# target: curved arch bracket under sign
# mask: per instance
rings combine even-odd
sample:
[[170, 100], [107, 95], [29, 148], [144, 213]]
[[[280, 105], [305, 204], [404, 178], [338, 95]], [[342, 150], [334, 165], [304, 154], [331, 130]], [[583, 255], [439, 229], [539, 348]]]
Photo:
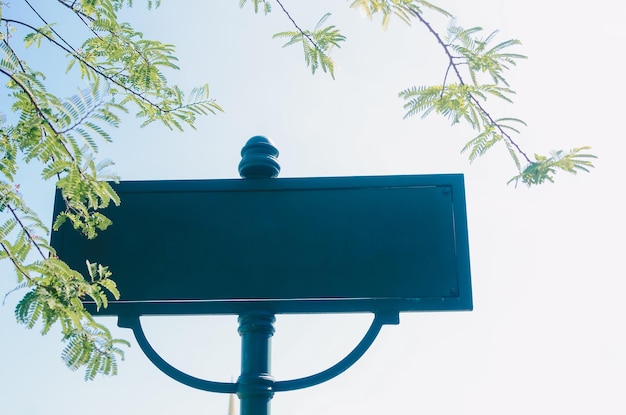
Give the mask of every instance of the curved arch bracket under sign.
[[[275, 382], [269, 374], [269, 366], [263, 382], [268, 393], [288, 391], [306, 388], [325, 382], [337, 376], [345, 371], [359, 360], [374, 342], [384, 324], [399, 324], [399, 315], [393, 313], [389, 314], [377, 313], [365, 335], [352, 351], [341, 360], [329, 368], [316, 374], [296, 379]], [[218, 382], [198, 378], [185, 373], [176, 368], [163, 359], [152, 346], [144, 333], [139, 315], [133, 316], [120, 316], [117, 323], [121, 327], [131, 329], [141, 349], [149, 360], [162, 372], [177, 381], [193, 388], [218, 393], [245, 393], [246, 386], [250, 379], [246, 379], [244, 370], [238, 382]], [[257, 312], [239, 316], [240, 326], [239, 331], [242, 336], [242, 356], [244, 361], [252, 355], [244, 356], [251, 351], [246, 350], [248, 346], [246, 342], [249, 338], [248, 332], [259, 334], [268, 341], [274, 331], [273, 325], [274, 317], [272, 313]], [[255, 344], [253, 354], [259, 354]]]

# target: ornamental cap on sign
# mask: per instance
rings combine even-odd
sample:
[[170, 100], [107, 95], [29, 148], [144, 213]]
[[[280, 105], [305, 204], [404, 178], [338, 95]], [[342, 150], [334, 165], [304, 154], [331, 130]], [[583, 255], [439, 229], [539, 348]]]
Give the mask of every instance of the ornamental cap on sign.
[[247, 141], [246, 145], [242, 148], [241, 153], [242, 159], [239, 165], [239, 173], [242, 178], [273, 178], [277, 177], [280, 171], [280, 166], [277, 160], [279, 154], [278, 150], [269, 139], [263, 136], [254, 136]]

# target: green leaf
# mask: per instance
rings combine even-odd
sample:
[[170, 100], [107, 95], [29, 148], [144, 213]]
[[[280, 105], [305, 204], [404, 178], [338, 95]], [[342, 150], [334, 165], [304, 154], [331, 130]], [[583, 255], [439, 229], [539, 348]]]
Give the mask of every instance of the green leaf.
[[592, 160], [597, 158], [594, 154], [583, 152], [591, 148], [587, 146], [572, 149], [568, 152], [561, 150], [553, 151], [550, 157], [547, 156], [535, 155], [535, 161], [528, 164], [521, 173], [509, 180], [509, 183], [515, 183], [516, 186], [520, 181], [528, 186], [542, 184], [548, 181], [554, 183], [554, 176], [558, 170], [576, 174], [579, 171], [589, 172], [594, 166]]

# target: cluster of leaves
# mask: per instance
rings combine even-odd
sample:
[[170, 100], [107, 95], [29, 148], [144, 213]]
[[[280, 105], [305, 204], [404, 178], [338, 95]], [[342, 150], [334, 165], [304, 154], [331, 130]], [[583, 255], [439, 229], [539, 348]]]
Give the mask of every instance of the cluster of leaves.
[[[0, 260], [7, 259], [14, 264], [18, 284], [14, 290], [27, 289], [28, 291], [15, 307], [16, 320], [31, 329], [41, 322], [41, 334], [47, 334], [56, 322], [60, 323], [63, 340], [67, 343], [61, 355], [69, 367], [75, 369], [85, 366], [85, 379], [93, 379], [97, 373], [114, 375], [117, 371], [116, 357], [124, 355], [118, 345], [129, 345], [125, 340], [114, 339], [106, 328], [96, 322], [83, 306], [81, 299], [88, 298], [95, 303], [97, 308], [106, 307], [108, 303], [107, 293], [118, 300], [119, 294], [115, 282], [109, 278], [111, 274], [105, 266], [87, 263], [90, 282], [53, 255], [46, 255], [54, 251], [39, 234], [47, 233], [47, 229], [35, 213], [28, 208], [19, 193], [10, 188], [6, 182], [0, 182], [0, 212], [6, 213], [8, 218], [0, 225]], [[38, 253], [38, 259], [30, 259], [32, 249]]]
[[[437, 113], [449, 119], [453, 125], [464, 121], [478, 134], [462, 148], [471, 162], [483, 155], [497, 143], [504, 143], [519, 173], [508, 182], [523, 183], [529, 186], [555, 180], [554, 176], [559, 170], [574, 173], [591, 169], [595, 156], [587, 152], [589, 147], [579, 147], [566, 152], [562, 150], [553, 152], [551, 156], [536, 155], [531, 159], [511, 134], [520, 134], [519, 127], [525, 125], [524, 121], [513, 117], [495, 117], [486, 109], [485, 104], [490, 97], [512, 102], [511, 96], [516, 93], [505, 79], [505, 72], [526, 56], [511, 51], [512, 47], [520, 45], [520, 41], [513, 39], [495, 43], [497, 30], [481, 38], [482, 28], [478, 27], [467, 29], [451, 24], [445, 40], [424, 17], [425, 10], [434, 12], [453, 20], [453, 16], [445, 10], [425, 0], [353, 0], [349, 6], [363, 12], [371, 19], [376, 15], [381, 15], [383, 28], [387, 27], [392, 16], [409, 25], [415, 20], [426, 27], [443, 49], [448, 62], [442, 84], [410, 87], [400, 92], [399, 96], [405, 101], [405, 118], [420, 114], [425, 117], [432, 113]], [[301, 29], [285, 9], [280, 0], [276, 1], [297, 30], [277, 33], [274, 38], [290, 38], [284, 46], [303, 44], [306, 65], [314, 72], [320, 67], [334, 78], [333, 62], [328, 55], [330, 47], [338, 45], [346, 39], [334, 25], [323, 26], [330, 14], [326, 14], [311, 31]], [[268, 0], [254, 0], [255, 12], [262, 2], [266, 13], [272, 10]], [[450, 73], [456, 80], [448, 81]], [[247, 1], [241, 0], [240, 6], [244, 6]]]
[[[112, 141], [108, 131], [118, 126], [121, 114], [135, 107], [144, 125], [157, 121], [172, 129], [182, 130], [185, 126], [193, 126], [197, 117], [222, 110], [212, 98], [206, 85], [193, 90], [187, 100], [179, 88], [168, 83], [164, 70], [177, 69], [174, 46], [146, 39], [129, 24], [118, 21], [118, 12], [124, 7], [133, 5], [131, 0], [58, 0], [45, 6], [34, 6], [27, 0], [23, 1], [32, 12], [32, 21], [7, 15], [12, 10], [0, 2], [0, 76], [6, 79], [5, 89], [10, 98], [11, 121], [0, 113], [0, 259], [10, 259], [17, 274], [17, 289], [28, 290], [16, 309], [17, 320], [30, 328], [40, 323], [44, 334], [59, 322], [66, 346], [61, 356], [73, 370], [84, 366], [86, 379], [92, 379], [97, 373], [112, 374], [116, 373], [116, 358], [122, 356], [119, 346], [127, 344], [124, 340], [114, 339], [106, 328], [96, 322], [84, 308], [81, 299], [90, 298], [99, 307], [107, 307], [107, 294], [118, 299], [119, 294], [107, 268], [96, 264], [88, 264], [88, 279], [71, 269], [56, 257], [54, 250], [47, 242], [49, 230], [24, 201], [15, 182], [15, 176], [21, 163], [35, 161], [41, 166], [41, 175], [44, 180], [55, 180], [66, 207], [55, 221], [54, 229], [67, 222], [91, 239], [111, 224], [100, 211], [111, 203], [118, 205], [121, 201], [109, 183], [117, 179], [106, 171], [112, 162], [106, 160], [97, 162], [98, 142]], [[67, 72], [88, 85], [69, 98], [62, 99], [49, 91], [45, 74], [29, 65], [23, 55], [28, 48], [44, 48], [58, 52], [58, 62], [67, 61]], [[65, 14], [64, 25], [72, 39], [62, 35], [44, 15], [52, 11]], [[158, 7], [160, 1], [150, 0], [147, 7]]]
[[421, 13], [423, 9], [430, 9], [448, 17], [452, 17], [452, 15], [443, 9], [429, 2], [422, 0], [354, 0], [349, 7], [358, 9], [366, 14], [371, 19], [378, 14], [382, 14], [382, 24], [383, 28], [387, 28], [391, 17], [394, 16], [410, 26], [414, 13]]
[[117, 373], [117, 357], [123, 358], [123, 351], [120, 346], [130, 346], [126, 340], [113, 338], [109, 330], [101, 324], [97, 323], [83, 305], [81, 300], [88, 299], [94, 302], [97, 308], [106, 307], [108, 303], [108, 295], [112, 295], [114, 299], [119, 299], [119, 294], [114, 281], [109, 278], [111, 274], [105, 266], [86, 262], [91, 281], [89, 282], [79, 273], [70, 269], [65, 263], [54, 257], [50, 257], [45, 260], [32, 262], [27, 268], [28, 274], [23, 274], [27, 280], [17, 287], [31, 288], [16, 306], [15, 313], [17, 321], [31, 329], [41, 322], [41, 333], [46, 335], [55, 323], [60, 323], [63, 339], [66, 344], [61, 354], [68, 367], [74, 370], [85, 367], [85, 380], [92, 380], [98, 374], [113, 375]]
[[[406, 118], [421, 113], [423, 118], [433, 112], [440, 114], [451, 120], [452, 124], [456, 124], [463, 120], [479, 133], [463, 146], [462, 152], [467, 152], [470, 162], [483, 155], [497, 143], [504, 143], [519, 173], [508, 182], [521, 182], [529, 186], [553, 180], [558, 170], [570, 172], [587, 171], [593, 166], [592, 161], [596, 156], [585, 152], [590, 147], [581, 147], [573, 149], [568, 152], [557, 151], [550, 157], [536, 155], [533, 161], [513, 138], [512, 134], [520, 134], [519, 125], [526, 125], [524, 121], [511, 117], [494, 118], [486, 109], [484, 105], [489, 96], [511, 103], [514, 92], [504, 77], [505, 71], [516, 65], [516, 61], [527, 58], [520, 54], [509, 52], [509, 48], [521, 44], [518, 40], [512, 39], [493, 44], [498, 31], [492, 32], [485, 37], [480, 37], [483, 28], [477, 27], [466, 29], [453, 25], [448, 28], [448, 36], [445, 42], [416, 11], [416, 17], [429, 28], [443, 48], [448, 59], [448, 65], [442, 85], [413, 87], [400, 92], [399, 96], [405, 99]], [[450, 71], [457, 79], [453, 82], [447, 81]], [[470, 82], [464, 81], [469, 76]]]
[[[254, 8], [255, 13], [257, 13], [262, 9], [265, 15], [271, 12], [272, 8], [271, 9], [271, 4], [269, 0], [252, 0], [252, 4]], [[247, 2], [247, 0], [240, 0], [239, 3], [239, 8], [243, 8]]]
[[312, 73], [314, 74], [319, 67], [325, 72], [329, 73], [334, 80], [334, 61], [329, 57], [329, 52], [332, 46], [340, 47], [339, 43], [345, 41], [345, 36], [341, 35], [338, 29], [332, 25], [323, 27], [324, 24], [331, 14], [327, 12], [318, 22], [312, 31], [307, 30], [303, 31], [298, 30], [292, 31], [287, 31], [276, 33], [272, 38], [290, 38], [282, 47], [285, 47], [300, 43], [303, 48], [306, 65], [311, 68]]

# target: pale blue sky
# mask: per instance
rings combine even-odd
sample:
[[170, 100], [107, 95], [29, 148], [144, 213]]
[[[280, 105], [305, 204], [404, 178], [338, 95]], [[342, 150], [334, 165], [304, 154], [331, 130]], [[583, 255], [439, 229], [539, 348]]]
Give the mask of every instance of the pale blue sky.
[[[441, 51], [424, 28], [393, 21], [386, 32], [347, 8], [347, 1], [285, 2], [302, 26], [312, 26], [327, 10], [349, 40], [333, 54], [337, 63], [336, 82], [321, 73], [312, 78], [298, 49], [280, 49], [281, 42], [270, 38], [273, 33], [291, 28], [277, 6], [269, 17], [238, 9], [238, 2], [163, 1], [161, 9], [148, 13], [140, 5], [129, 16], [149, 35], [177, 45], [181, 70], [170, 77], [186, 90], [206, 82], [227, 113], [199, 120], [196, 131], [177, 133], [155, 125], [141, 130], [132, 119], [115, 132], [115, 143], [102, 148], [102, 155], [116, 160], [115, 170], [123, 179], [236, 178], [240, 149], [250, 136], [260, 134], [270, 137], [280, 149], [281, 177], [351, 175], [465, 173], [475, 311], [468, 313], [403, 313], [400, 326], [386, 326], [368, 353], [353, 368], [326, 384], [295, 392], [277, 393], [272, 402], [273, 415], [416, 413], [433, 415], [620, 414], [625, 414], [626, 356], [623, 253], [624, 247], [623, 155], [626, 151], [622, 124], [624, 88], [615, 56], [625, 39], [621, 28], [626, 9], [622, 3], [523, 2], [507, 0], [445, 1], [437, 3], [457, 15], [459, 25], [500, 29], [502, 38], [517, 37], [524, 42], [519, 51], [529, 56], [508, 78], [518, 94], [513, 107], [494, 106], [496, 112], [524, 119], [529, 124], [520, 140], [530, 153], [590, 144], [599, 158], [592, 174], [557, 176], [557, 183], [530, 189], [505, 185], [515, 170], [501, 147], [471, 165], [458, 153], [472, 132], [437, 118], [402, 120], [403, 110], [397, 92], [412, 85], [439, 82], [446, 67]], [[62, 346], [56, 333], [45, 337], [15, 324], [12, 310], [19, 296], [11, 295], [0, 309], [0, 413], [10, 415], [65, 414], [226, 414], [228, 396], [197, 391], [174, 382], [154, 368], [133, 341], [117, 377], [84, 383], [81, 374], [68, 371], [59, 357]], [[176, 366], [197, 376], [225, 382], [239, 375], [239, 348], [236, 317], [154, 318], [146, 322], [146, 331], [156, 348]], [[332, 365], [354, 347], [368, 326], [370, 316], [324, 316], [279, 316], [273, 343], [273, 374], [279, 381], [310, 374]], [[39, 183], [32, 168], [20, 176], [23, 192], [36, 204], [43, 219], [51, 216], [53, 185]], [[0, 294], [13, 288], [12, 274], [3, 263]], [[132, 340], [130, 331], [115, 328], [115, 334]], [[105, 320], [113, 328], [115, 319]]]

